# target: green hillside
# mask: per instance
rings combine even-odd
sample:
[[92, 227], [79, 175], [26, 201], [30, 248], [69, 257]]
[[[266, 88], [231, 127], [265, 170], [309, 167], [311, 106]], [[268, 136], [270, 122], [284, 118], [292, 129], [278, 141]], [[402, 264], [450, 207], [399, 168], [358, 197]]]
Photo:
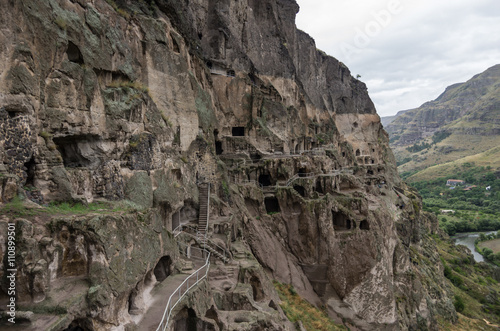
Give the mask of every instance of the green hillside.
[[500, 132], [500, 65], [496, 65], [475, 76], [468, 81], [450, 86], [436, 100], [425, 103], [421, 107], [401, 113], [391, 122], [387, 125], [386, 129], [390, 136], [391, 145], [398, 163], [398, 169], [410, 182], [433, 179], [441, 177], [453, 176], [455, 172], [455, 167], [461, 164], [473, 162], [477, 166], [491, 167], [491, 171], [496, 171], [500, 164], [499, 160]]

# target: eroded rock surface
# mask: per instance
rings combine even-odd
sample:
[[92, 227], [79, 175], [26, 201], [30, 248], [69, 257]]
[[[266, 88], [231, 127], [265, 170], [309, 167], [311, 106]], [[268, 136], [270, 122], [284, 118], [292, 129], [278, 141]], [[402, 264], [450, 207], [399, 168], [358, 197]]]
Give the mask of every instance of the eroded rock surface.
[[435, 329], [437, 315], [452, 320], [457, 319], [430, 234], [437, 231], [436, 221], [421, 212], [420, 198], [400, 181], [388, 140], [363, 82], [352, 77], [346, 65], [316, 49], [313, 39], [295, 27], [294, 20], [299, 7], [293, 0], [239, 1], [37, 1], [26, 0], [2, 2], [0, 9], [0, 100], [0, 195], [4, 204], [18, 195], [39, 204], [58, 202], [128, 201], [123, 209], [79, 216], [41, 216], [35, 212], [22, 218], [11, 213], [2, 217], [1, 254], [6, 255], [5, 229], [10, 221], [17, 225], [18, 300], [27, 308], [44, 307], [46, 313], [64, 316], [37, 320], [30, 327], [49, 326], [62, 330], [69, 326], [100, 330], [140, 329], [160, 280], [191, 272], [197, 263], [181, 256], [177, 241], [193, 248], [201, 244], [192, 237], [172, 235], [179, 225], [189, 223], [196, 228], [205, 198], [199, 197], [199, 184], [210, 183], [208, 237], [232, 257], [226, 265], [213, 255], [207, 283], [190, 293], [174, 313], [171, 329], [196, 325], [197, 329], [293, 330], [280, 307], [271, 279], [291, 284], [312, 303], [326, 306], [331, 316], [361, 330]]

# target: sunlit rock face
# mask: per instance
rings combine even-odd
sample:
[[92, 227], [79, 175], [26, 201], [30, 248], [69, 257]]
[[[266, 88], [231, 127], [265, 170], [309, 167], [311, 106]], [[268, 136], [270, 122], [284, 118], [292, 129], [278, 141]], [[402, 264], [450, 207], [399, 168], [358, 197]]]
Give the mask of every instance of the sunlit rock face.
[[[164, 279], [194, 267], [180, 254], [171, 230], [199, 216], [199, 184], [211, 183], [209, 237], [232, 252], [233, 262], [226, 266], [215, 258], [206, 284], [190, 294], [171, 327], [181, 327], [186, 319], [204, 329], [293, 330], [285, 318], [271, 280], [293, 284], [299, 293], [317, 306], [324, 305], [332, 317], [341, 316], [346, 324], [364, 330], [435, 329], [437, 314], [452, 320], [456, 318], [442, 275], [442, 267], [429, 235], [437, 230], [435, 221], [422, 213], [420, 198], [400, 181], [387, 138], [364, 83], [352, 77], [346, 65], [316, 49], [313, 39], [294, 26], [298, 6], [293, 0], [193, 1], [23, 1], [2, 2], [0, 9], [0, 109], [0, 196], [5, 204], [18, 193], [35, 203], [61, 202], [126, 201], [137, 211], [117, 210], [105, 214], [24, 216], [2, 215], [1, 227], [16, 221], [19, 241], [19, 300], [48, 306], [58, 297], [66, 315], [61, 325], [108, 330], [137, 327], [151, 305], [150, 289]], [[0, 237], [2, 255], [6, 253], [6, 237]], [[74, 300], [55, 295], [64, 289]]]

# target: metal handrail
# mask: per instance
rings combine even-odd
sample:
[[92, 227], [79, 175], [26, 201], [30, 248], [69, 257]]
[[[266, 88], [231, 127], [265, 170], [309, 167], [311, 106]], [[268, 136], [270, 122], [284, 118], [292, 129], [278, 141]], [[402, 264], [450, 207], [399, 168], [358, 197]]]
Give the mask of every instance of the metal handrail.
[[[198, 269], [183, 281], [170, 296], [168, 301], [161, 321], [156, 331], [165, 331], [168, 326], [172, 312], [176, 305], [183, 299], [187, 292], [197, 285], [203, 280], [208, 277], [207, 276], [210, 264], [210, 252], [206, 252], [208, 253], [206, 261], [204, 265]], [[196, 276], [196, 280], [193, 284], [189, 285], [189, 280]], [[178, 295], [176, 300], [173, 304], [171, 303], [174, 295]], [[204, 273], [200, 278], [201, 270], [206, 268]], [[184, 292], [181, 293], [185, 284], [186, 286]]]
[[[227, 259], [232, 260], [232, 257], [230, 252], [225, 248], [217, 244], [212, 240], [208, 238], [206, 238], [204, 242], [200, 235], [199, 234], [195, 235], [191, 233], [184, 231], [180, 233], [183, 233], [189, 236], [194, 239], [198, 242], [200, 242], [205, 245], [203, 249], [211, 249], [217, 253], [222, 255], [223, 259]], [[190, 248], [196, 248], [194, 247], [190, 246], [192, 247]]]
[[208, 183], [207, 196], [207, 215], [205, 231], [203, 241], [204, 245], [207, 239], [208, 225], [209, 221], [210, 203], [210, 183]]

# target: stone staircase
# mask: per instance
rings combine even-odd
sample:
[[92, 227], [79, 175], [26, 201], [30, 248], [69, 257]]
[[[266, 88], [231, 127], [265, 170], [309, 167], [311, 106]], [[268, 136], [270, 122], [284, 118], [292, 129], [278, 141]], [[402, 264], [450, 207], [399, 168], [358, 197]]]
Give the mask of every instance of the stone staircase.
[[216, 257], [223, 261], [225, 263], [227, 263], [231, 261], [230, 257], [222, 254], [222, 253], [211, 246], [210, 242], [206, 242], [205, 249], [209, 251], [211, 254], [211, 255]]
[[209, 212], [210, 187], [210, 183], [204, 183], [199, 185], [199, 208], [198, 231], [202, 237], [205, 239], [208, 226]]

